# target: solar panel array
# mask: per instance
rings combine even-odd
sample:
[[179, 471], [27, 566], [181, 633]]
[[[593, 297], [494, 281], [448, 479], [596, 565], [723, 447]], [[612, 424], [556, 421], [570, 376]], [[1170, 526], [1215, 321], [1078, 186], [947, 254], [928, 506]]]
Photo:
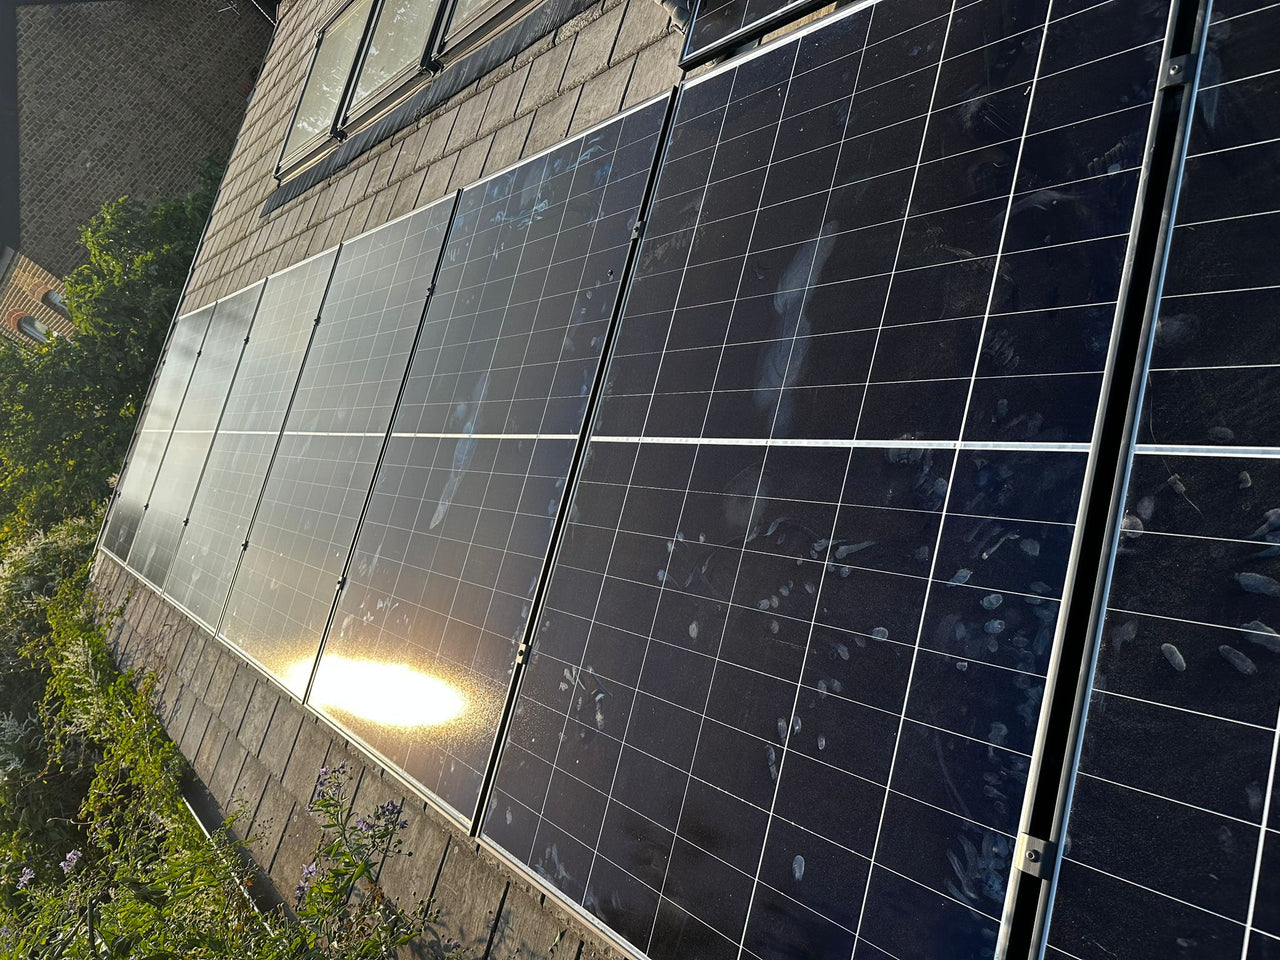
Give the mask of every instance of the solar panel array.
[[129, 556], [129, 565], [150, 583], [161, 589], [166, 581], [214, 435], [217, 429], [263, 287], [260, 282], [217, 303], [193, 371], [142, 522]]
[[1277, 778], [1280, 692], [1280, 547], [1280, 432], [1275, 403], [1280, 347], [1273, 316], [1280, 271], [1272, 252], [1280, 215], [1280, 4], [1220, 2], [1214, 5], [1143, 400], [1068, 824], [1046, 957], [1087, 960], [1131, 956], [1272, 960], [1280, 955], [1280, 782]]
[[[1099, 398], [1122, 388], [1132, 371], [1110, 368], [1127, 277], [1159, 265], [1141, 237], [1161, 213], [1145, 174], [1168, 147], [1169, 111], [1153, 111], [1171, 29], [1171, 0], [883, 0], [856, 5], [682, 84], [676, 100], [647, 103], [463, 191], [179, 320], [103, 538], [108, 551], [417, 784], [492, 847], [651, 960], [826, 957], [878, 960], [993, 957], [1015, 911], [1007, 894], [1048, 677], [1083, 536], [1107, 504], [1080, 502], [1104, 432]], [[1280, 365], [1269, 305], [1280, 282], [1269, 244], [1280, 221], [1280, 3], [1216, 0], [1199, 87], [1090, 697], [1044, 956], [1074, 960], [1154, 956], [1280, 958], [1280, 623], [1269, 607], [1280, 601], [1280, 429], [1269, 400]], [[809, 1], [709, 0], [695, 15], [683, 63], [702, 62], [800, 15]]]
[[298, 696], [305, 691], [406, 372], [453, 207], [452, 196], [342, 245], [316, 328], [219, 629], [220, 635], [259, 663]]
[[239, 367], [191, 509], [187, 527], [165, 586], [166, 595], [211, 631], [216, 630], [313, 331], [337, 253], [336, 247], [268, 278]]
[[214, 311], [212, 305], [177, 319], [147, 406], [144, 411], [106, 523], [101, 545], [123, 563], [128, 558], [143, 517], [203, 341]]
[[[471, 822], [533, 597], [542, 572], [603, 351], [667, 107], [664, 97], [462, 192], [392, 435], [316, 677], [317, 705]], [[352, 670], [370, 663], [443, 684], [466, 704], [459, 717], [439, 717], [422, 689], [408, 684], [398, 705], [385, 685], [380, 694], [393, 722], [378, 722], [344, 707]]]
[[484, 826], [485, 834], [651, 957], [991, 957], [996, 940], [1112, 326], [1166, 26], [1167, 6], [919, 3], [878, 3], [684, 84], [590, 441]]

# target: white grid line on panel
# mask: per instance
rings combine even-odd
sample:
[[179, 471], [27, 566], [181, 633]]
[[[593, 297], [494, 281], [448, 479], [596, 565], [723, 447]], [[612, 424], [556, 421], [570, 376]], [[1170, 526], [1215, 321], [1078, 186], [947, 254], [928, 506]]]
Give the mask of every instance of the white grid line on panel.
[[1264, 852], [1268, 839], [1267, 834], [1277, 782], [1277, 764], [1280, 760], [1280, 714], [1276, 722], [1267, 781], [1264, 787], [1264, 802], [1259, 829], [1256, 854], [1247, 909], [1244, 939], [1240, 960], [1247, 960], [1251, 935], [1254, 929], [1259, 889], [1262, 877], [1264, 862]]

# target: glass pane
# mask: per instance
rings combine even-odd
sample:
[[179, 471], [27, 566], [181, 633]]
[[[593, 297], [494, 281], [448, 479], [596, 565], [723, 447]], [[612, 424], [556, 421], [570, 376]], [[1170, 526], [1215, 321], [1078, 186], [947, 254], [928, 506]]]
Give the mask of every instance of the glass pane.
[[494, 1], [492, 0], [458, 0], [454, 8], [450, 22], [450, 33], [454, 32], [459, 26], [464, 24], [476, 14]]
[[366, 58], [357, 82], [353, 103], [359, 103], [402, 71], [420, 62], [438, 6], [438, 0], [387, 0], [376, 24]]
[[300, 105], [288, 138], [285, 153], [286, 158], [300, 146], [328, 129], [332, 122], [340, 101], [348, 73], [360, 41], [372, 0], [357, 0], [323, 33], [312, 70], [302, 95]]

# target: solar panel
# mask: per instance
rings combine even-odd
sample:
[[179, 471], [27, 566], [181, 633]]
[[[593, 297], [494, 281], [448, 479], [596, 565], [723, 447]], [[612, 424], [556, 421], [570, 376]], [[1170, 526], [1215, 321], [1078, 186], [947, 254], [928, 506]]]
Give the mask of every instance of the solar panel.
[[306, 687], [383, 445], [422, 318], [454, 202], [453, 196], [342, 245], [313, 338], [226, 607], [219, 634], [262, 666], [292, 692], [301, 696]]
[[317, 673], [310, 702], [408, 774], [469, 823], [474, 813], [534, 592], [540, 579], [600, 362], [669, 99], [665, 96], [464, 190], [461, 196], [406, 387]]
[[173, 332], [149, 401], [143, 413], [107, 522], [102, 546], [123, 563], [127, 560], [149, 499], [202, 343], [215, 307], [211, 305], [177, 319]]
[[213, 440], [263, 287], [260, 282], [217, 303], [198, 357], [144, 516], [129, 556], [129, 565], [137, 574], [160, 589], [166, 581], [210, 445]]
[[1280, 5], [1217, 2], [1211, 20], [1155, 329], [1078, 764], [1045, 957], [1088, 960], [1124, 956], [1267, 959], [1280, 956], [1280, 805], [1278, 707], [1280, 700], [1279, 536], [1280, 438], [1274, 401], [1280, 352], [1274, 321], [1280, 270], [1271, 252], [1280, 208], [1280, 47]]
[[681, 65], [686, 69], [707, 61], [737, 46], [761, 37], [770, 30], [800, 16], [809, 10], [823, 5], [821, 0], [703, 0], [697, 7], [688, 30]]
[[216, 629], [292, 395], [337, 254], [336, 248], [302, 262], [268, 278], [239, 367], [232, 382], [221, 424], [210, 448], [207, 464], [191, 507], [189, 519], [165, 586], [166, 596], [211, 631]]
[[648, 957], [991, 957], [995, 951], [1018, 822], [1115, 315], [1169, 7], [981, 3], [887, 2], [850, 10], [684, 84], [593, 425], [483, 825], [485, 835]]

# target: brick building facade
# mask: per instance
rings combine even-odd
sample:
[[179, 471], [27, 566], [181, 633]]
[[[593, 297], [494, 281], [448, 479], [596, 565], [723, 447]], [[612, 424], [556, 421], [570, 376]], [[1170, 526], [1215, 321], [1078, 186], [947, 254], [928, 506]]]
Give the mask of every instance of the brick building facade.
[[[6, 73], [11, 101], [0, 115], [16, 119], [16, 137], [0, 164], [10, 167], [4, 179], [5, 230], [0, 246], [19, 250], [23, 259], [54, 278], [62, 278], [86, 259], [78, 232], [105, 203], [125, 195], [146, 203], [182, 195], [196, 186], [203, 163], [223, 163], [230, 151], [272, 27], [260, 9], [247, 2], [116, 0], [36, 3], [5, 0], [0, 6], [6, 29], [0, 33], [0, 72]], [[23, 294], [5, 289], [1, 294], [3, 331], [10, 334], [10, 300]], [[7, 281], [27, 289], [31, 268]], [[62, 333], [53, 316], [41, 320]]]

